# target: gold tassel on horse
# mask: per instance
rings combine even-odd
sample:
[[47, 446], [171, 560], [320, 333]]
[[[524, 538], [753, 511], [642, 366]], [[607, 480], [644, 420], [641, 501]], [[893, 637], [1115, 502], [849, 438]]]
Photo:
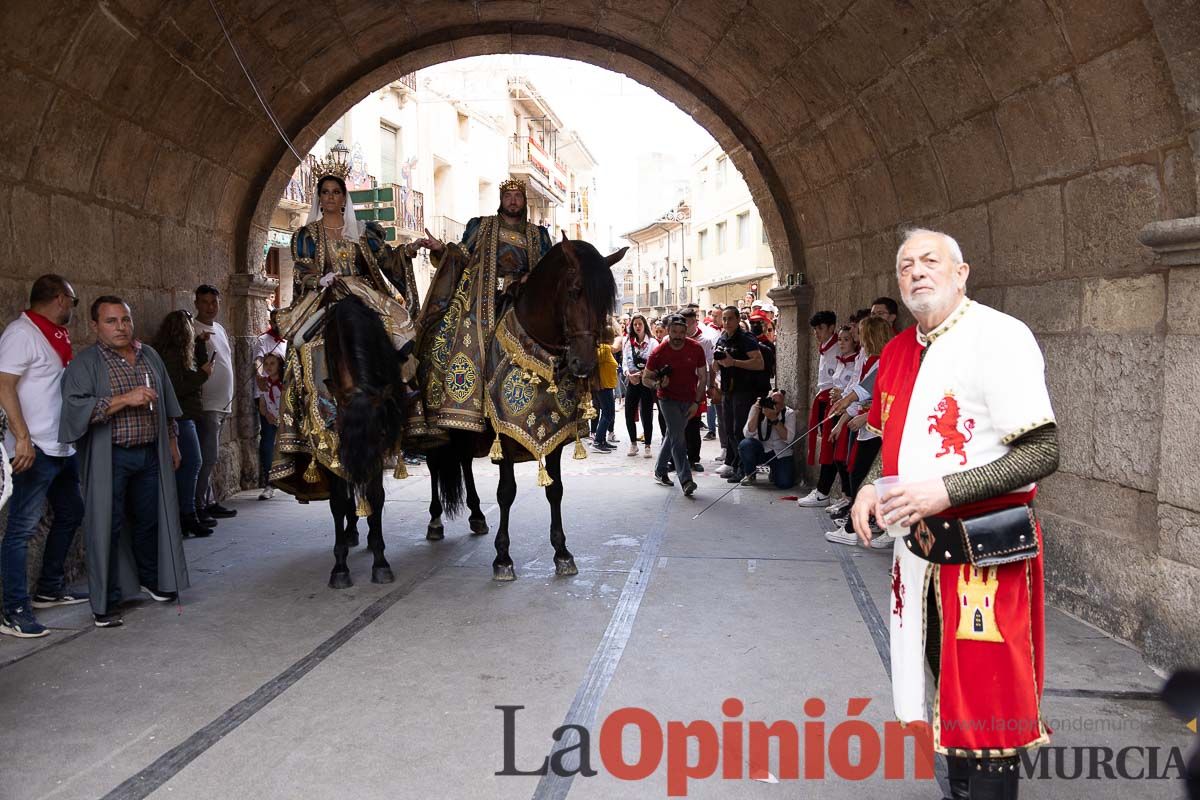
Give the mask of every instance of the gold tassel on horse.
[[538, 460], [539, 468], [537, 483], [538, 487], [548, 487], [553, 484], [553, 480], [550, 476], [544, 464], [541, 459]]

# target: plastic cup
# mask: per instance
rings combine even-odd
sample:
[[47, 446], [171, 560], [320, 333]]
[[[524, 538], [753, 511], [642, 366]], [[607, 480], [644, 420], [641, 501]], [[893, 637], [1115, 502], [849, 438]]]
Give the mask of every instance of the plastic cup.
[[[903, 485], [906, 483], [900, 476], [889, 476], [876, 479], [873, 483], [876, 490], [876, 496], [882, 504], [886, 492]], [[909, 529], [897, 521], [886, 525], [887, 532], [894, 537], [901, 538], [909, 534]]]

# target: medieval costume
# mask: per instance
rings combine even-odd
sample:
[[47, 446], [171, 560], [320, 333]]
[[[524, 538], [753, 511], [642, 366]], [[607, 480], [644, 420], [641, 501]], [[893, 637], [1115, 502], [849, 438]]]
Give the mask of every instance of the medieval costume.
[[[327, 306], [351, 294], [357, 296], [380, 317], [396, 349], [401, 352], [415, 337], [410, 310], [416, 310], [416, 283], [412, 265], [402, 250], [387, 246], [382, 227], [369, 222], [360, 230], [351, 198], [346, 193], [341, 237], [334, 236], [323, 226], [318, 189], [326, 178], [334, 178], [344, 185], [340, 172], [335, 166], [314, 181], [314, 197], [307, 223], [293, 234], [291, 249], [294, 264], [294, 303], [276, 313], [279, 328], [288, 343], [284, 382], [274, 457], [269, 474], [271, 484], [303, 500], [326, 500], [330, 493], [329, 473], [342, 475], [342, 467], [337, 457], [336, 402], [327, 386], [322, 323]], [[405, 362], [406, 379], [416, 374], [411, 358]]]
[[[98, 343], [79, 352], [67, 367], [62, 378], [62, 407], [58, 438], [65, 443], [73, 443], [77, 450], [85, 506], [84, 531], [89, 592], [93, 612], [101, 616], [113, 613], [112, 599], [133, 599], [144, 585], [163, 593], [177, 592], [190, 585], [183, 547], [170, 442], [172, 420], [183, 415], [163, 361], [151, 347], [136, 342], [135, 378], [142, 374], [159, 396], [151, 408], [125, 409], [108, 418], [103, 412], [113, 397], [129, 390], [126, 386], [112, 386], [109, 360], [123, 356], [103, 352], [104, 345]], [[111, 534], [114, 521], [114, 455], [118, 446], [133, 450], [140, 448], [151, 451], [146, 460], [156, 457], [158, 485], [156, 531], [151, 541], [135, 541], [136, 528], [149, 527], [150, 521], [134, 519], [120, 526], [120, 535], [115, 543]], [[140, 425], [149, 426], [147, 434], [131, 433], [129, 419], [137, 411]], [[146, 560], [156, 561], [155, 574], [148, 574]], [[135, 559], [135, 546], [144, 558]], [[126, 509], [115, 509], [119, 516]]]
[[[934, 747], [949, 757], [951, 784], [967, 770], [974, 793], [977, 779], [1000, 782], [1005, 798], [1016, 797], [1016, 753], [1048, 743], [1050, 734], [1042, 719], [1040, 702], [1044, 683], [1043, 567], [1040, 530], [1029, 506], [1037, 490], [1033, 480], [1052, 472], [1057, 462], [1057, 442], [1041, 352], [1030, 330], [1017, 319], [964, 298], [954, 312], [927, 336], [910, 327], [888, 343], [880, 358], [867, 426], [883, 436], [880, 467], [884, 476], [899, 475], [906, 483], [942, 477], [953, 507], [911, 529], [914, 535], [896, 541], [892, 571], [891, 652], [895, 713], [905, 723], [926, 719], [924, 658], [927, 654], [937, 680], [933, 718]], [[930, 529], [953, 530], [952, 520], [975, 520], [993, 511], [1024, 508], [1038, 552], [982, 567], [972, 563], [937, 563], [945, 547]]]
[[[420, 332], [417, 347], [422, 396], [406, 424], [405, 434], [428, 446], [443, 440], [445, 428], [482, 432], [486, 430], [484, 387], [488, 350], [504, 310], [510, 307], [522, 281], [553, 246], [547, 228], [522, 220], [514, 224], [500, 214], [469, 220], [461, 244], [448, 243], [442, 253], [432, 256], [436, 269], [417, 327]], [[524, 181], [510, 180], [500, 184], [500, 196], [513, 189], [525, 193]]]

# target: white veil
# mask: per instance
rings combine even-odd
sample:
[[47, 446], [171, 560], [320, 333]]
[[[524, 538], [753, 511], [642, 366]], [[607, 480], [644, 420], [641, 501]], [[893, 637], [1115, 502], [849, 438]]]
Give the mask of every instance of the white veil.
[[[356, 242], [360, 239], [361, 231], [356, 216], [354, 206], [347, 188], [346, 192], [343, 219], [344, 224], [343, 233], [343, 238]], [[318, 180], [313, 190], [313, 200], [306, 224], [319, 220], [321, 216], [319, 190], [320, 180]], [[322, 179], [329, 176], [321, 176]]]

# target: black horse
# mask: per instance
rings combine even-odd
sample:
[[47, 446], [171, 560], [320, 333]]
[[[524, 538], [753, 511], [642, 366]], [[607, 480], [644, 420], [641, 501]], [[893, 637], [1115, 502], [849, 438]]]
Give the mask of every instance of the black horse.
[[[557, 374], [587, 381], [596, 369], [598, 345], [616, 302], [616, 286], [610, 267], [624, 257], [627, 247], [605, 257], [587, 242], [563, 239], [532, 269], [516, 301], [514, 313], [525, 332], [555, 357]], [[431, 480], [430, 522], [426, 537], [432, 541], [444, 538], [443, 513], [452, 519], [461, 510], [465, 496], [472, 535], [489, 532], [473, 481], [472, 460], [485, 454], [495, 434], [450, 430], [449, 443], [428, 451], [427, 458]], [[509, 550], [509, 511], [516, 497], [515, 462], [530, 458], [525, 448], [504, 436], [497, 499], [501, 511], [495, 542], [497, 556], [493, 563], [493, 579], [508, 582], [516, 578]], [[561, 511], [562, 496], [561, 459], [563, 444], [545, 457], [545, 468], [552, 482], [544, 489], [551, 508], [550, 542], [555, 551], [554, 562], [557, 575], [574, 575], [579, 571], [567, 546]], [[489, 381], [496, 365], [487, 363], [485, 371]]]
[[335, 525], [335, 564], [328, 584], [333, 588], [346, 588], [353, 585], [346, 559], [351, 547], [357, 545], [357, 510], [363, 501], [368, 507], [368, 548], [373, 554], [372, 583], [390, 583], [395, 579], [384, 554], [381, 515], [385, 500], [383, 480], [384, 461], [399, 443], [403, 413], [403, 385], [400, 378], [402, 360], [378, 315], [355, 295], [349, 295], [331, 305], [325, 320], [325, 355], [329, 389], [337, 404], [338, 457], [347, 479], [333, 475], [330, 505]]

